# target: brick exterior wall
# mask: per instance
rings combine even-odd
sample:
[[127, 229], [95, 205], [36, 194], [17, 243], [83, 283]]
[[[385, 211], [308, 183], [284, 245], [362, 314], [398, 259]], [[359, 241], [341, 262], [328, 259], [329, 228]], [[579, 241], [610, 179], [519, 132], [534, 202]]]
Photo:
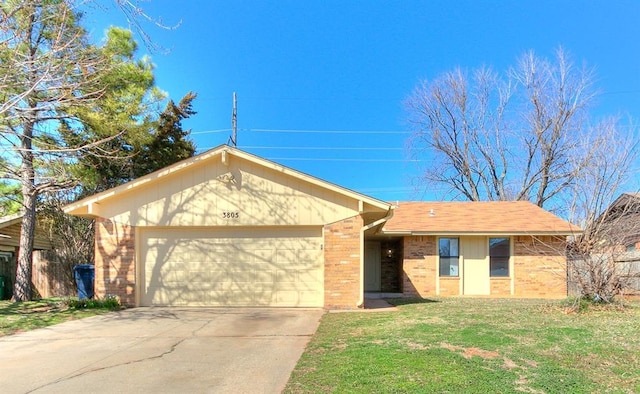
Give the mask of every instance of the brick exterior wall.
[[543, 236], [539, 237], [525, 236], [516, 236], [514, 240], [514, 262], [515, 296], [526, 298], [563, 298], [567, 296], [567, 274], [566, 259], [564, 255], [560, 255], [564, 249], [565, 241], [561, 237]]
[[106, 219], [98, 218], [95, 223], [95, 296], [102, 299], [108, 296], [116, 296], [123, 305], [135, 306], [135, 289], [136, 285], [135, 264], [135, 228]]
[[356, 216], [324, 226], [324, 292], [325, 296], [324, 307], [330, 309], [357, 309], [361, 294], [360, 285], [361, 243], [361, 229], [363, 225], [363, 220], [361, 216]]
[[460, 277], [444, 277], [439, 279], [439, 296], [456, 296], [460, 295]]
[[[566, 260], [562, 252], [564, 248], [564, 239], [559, 237], [545, 236], [541, 237], [521, 236], [512, 237], [514, 244], [514, 270], [513, 274], [514, 282], [514, 295], [511, 294], [511, 278], [489, 278], [487, 273], [487, 278], [490, 282], [490, 297], [551, 298], [563, 298], [567, 296], [566, 268]], [[460, 278], [438, 278], [436, 266], [437, 258], [437, 244], [435, 236], [409, 236], [404, 238], [403, 249], [403, 295], [416, 297], [445, 296], [460, 296]], [[436, 284], [439, 280], [439, 294], [436, 293]]]
[[511, 297], [511, 278], [490, 278], [490, 295], [494, 297]]
[[[356, 216], [342, 221], [326, 225], [324, 229], [324, 277], [325, 309], [355, 309], [360, 298], [361, 229], [363, 225], [362, 217]], [[118, 297], [123, 305], [135, 306], [136, 275], [135, 270], [135, 228], [99, 217], [96, 221], [95, 258], [95, 294], [99, 299], [111, 295]], [[566, 259], [557, 252], [563, 250], [564, 239], [548, 236], [542, 237], [518, 236], [513, 238], [514, 246], [514, 260], [515, 297], [530, 298], [563, 298], [567, 296], [566, 270]], [[411, 236], [403, 238], [402, 251], [402, 291], [406, 296], [429, 297], [436, 296], [437, 268], [437, 244], [435, 236]], [[490, 280], [491, 296], [504, 297], [511, 296], [510, 280], [501, 278]], [[439, 284], [440, 296], [459, 296], [459, 278], [442, 278]], [[398, 266], [390, 261], [388, 265], [389, 271]], [[393, 277], [394, 272], [389, 272], [382, 277]]]
[[434, 296], [436, 293], [436, 281], [437, 277], [436, 264], [436, 255], [437, 253], [435, 236], [412, 236], [408, 237], [404, 237], [403, 248], [403, 293], [408, 296], [421, 297]]

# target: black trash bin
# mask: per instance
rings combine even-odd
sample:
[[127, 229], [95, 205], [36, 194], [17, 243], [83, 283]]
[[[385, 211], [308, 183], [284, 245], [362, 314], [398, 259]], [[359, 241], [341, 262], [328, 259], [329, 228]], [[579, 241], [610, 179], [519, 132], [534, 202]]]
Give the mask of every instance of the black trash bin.
[[93, 298], [94, 294], [94, 274], [95, 276], [94, 266], [89, 264], [84, 264], [80, 265], [76, 265], [74, 268], [74, 276], [76, 281], [78, 293], [78, 298], [81, 299]]

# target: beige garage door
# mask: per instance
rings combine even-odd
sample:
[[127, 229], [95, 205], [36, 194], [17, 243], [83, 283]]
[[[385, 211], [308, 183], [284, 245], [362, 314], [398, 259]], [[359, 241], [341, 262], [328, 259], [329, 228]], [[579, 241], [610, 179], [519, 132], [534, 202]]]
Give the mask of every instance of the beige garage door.
[[323, 306], [323, 271], [322, 228], [279, 228], [260, 229], [248, 228], [230, 229], [141, 229], [142, 263], [140, 283], [144, 283], [141, 299], [141, 305], [200, 306], [279, 306], [318, 307]]

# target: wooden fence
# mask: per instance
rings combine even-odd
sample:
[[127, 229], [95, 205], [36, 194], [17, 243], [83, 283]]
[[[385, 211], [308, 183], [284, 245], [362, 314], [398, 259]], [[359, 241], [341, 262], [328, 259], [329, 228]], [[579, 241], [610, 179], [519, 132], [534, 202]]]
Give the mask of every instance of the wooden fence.
[[[634, 296], [640, 296], [640, 251], [631, 251], [617, 256], [614, 265], [617, 279], [622, 283], [623, 291], [623, 295]], [[588, 270], [588, 264], [578, 259], [568, 260], [568, 273], [567, 277], [568, 291], [569, 296], [580, 296], [582, 293], [579, 283], [579, 276], [581, 275], [586, 279]], [[600, 259], [597, 255], [594, 259], [603, 261], [603, 265], [606, 259]]]
[[[48, 250], [38, 250], [33, 253], [32, 280], [34, 295], [41, 298], [76, 296], [77, 291], [73, 275], [73, 267], [58, 260], [53, 252]], [[10, 296], [15, 279], [16, 267], [15, 253], [3, 252], [0, 258], [0, 275], [4, 276], [7, 280], [8, 291]]]

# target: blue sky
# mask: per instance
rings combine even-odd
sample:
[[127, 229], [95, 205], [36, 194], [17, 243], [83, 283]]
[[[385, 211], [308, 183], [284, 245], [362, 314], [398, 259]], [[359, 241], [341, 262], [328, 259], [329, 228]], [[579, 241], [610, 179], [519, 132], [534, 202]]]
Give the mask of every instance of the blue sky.
[[[199, 93], [194, 106], [199, 113], [184, 123], [200, 151], [228, 142], [230, 134], [233, 91], [238, 93], [238, 144], [239, 148], [331, 182], [387, 201], [441, 199], [442, 191], [417, 188], [418, 164], [409, 160], [405, 148], [410, 129], [402, 103], [421, 79], [431, 79], [458, 66], [471, 69], [487, 64], [502, 72], [527, 50], [534, 50], [539, 56], [550, 57], [558, 46], [564, 47], [578, 63], [585, 62], [597, 69], [599, 96], [593, 115], [619, 114], [640, 119], [640, 1], [381, 1], [337, 1], [333, 0], [261, 1], [152, 0], [138, 2], [147, 13], [168, 25], [181, 24], [177, 29], [166, 31], [145, 23], [144, 27], [156, 43], [170, 50], [167, 54], [150, 53], [155, 64], [157, 85], [177, 101], [190, 90]], [[92, 36], [99, 40], [108, 25], [128, 26], [124, 16], [114, 9], [89, 11], [85, 18]], [[141, 45], [141, 55], [150, 52]]]

